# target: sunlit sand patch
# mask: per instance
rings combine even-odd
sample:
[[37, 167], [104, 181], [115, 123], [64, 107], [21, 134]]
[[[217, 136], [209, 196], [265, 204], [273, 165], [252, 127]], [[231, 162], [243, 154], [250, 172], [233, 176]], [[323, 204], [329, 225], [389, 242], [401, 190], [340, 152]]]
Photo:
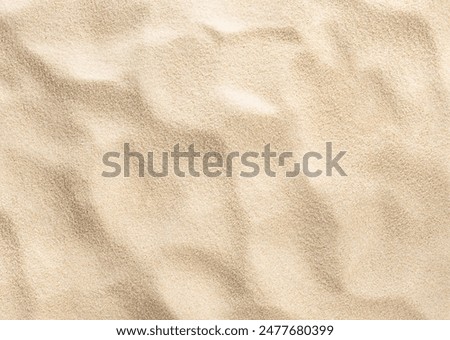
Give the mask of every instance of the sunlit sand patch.
[[9, 14], [18, 12], [25, 7], [33, 2], [32, 0], [2, 0], [0, 3], [0, 12], [5, 13], [9, 13]]
[[231, 85], [226, 85], [218, 87], [217, 91], [220, 96], [225, 103], [232, 107], [238, 108], [243, 111], [249, 111], [256, 114], [261, 115], [276, 115], [277, 111], [278, 111], [276, 106], [258, 95], [250, 91]]

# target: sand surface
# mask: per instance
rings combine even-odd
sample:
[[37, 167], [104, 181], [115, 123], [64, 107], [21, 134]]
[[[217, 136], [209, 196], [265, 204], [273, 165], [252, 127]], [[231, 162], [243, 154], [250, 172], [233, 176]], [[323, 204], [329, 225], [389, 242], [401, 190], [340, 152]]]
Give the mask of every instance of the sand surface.
[[[347, 319], [450, 319], [450, 142], [449, 137], [450, 45], [450, 2], [445, 0], [201, 1], [0, 0], [0, 319]], [[342, 163], [348, 176], [271, 178], [262, 174], [253, 178], [226, 177], [102, 178], [104, 152], [123, 150], [123, 142], [142, 152], [170, 150], [174, 144], [195, 144], [200, 151], [259, 151], [269, 142], [279, 150], [302, 153], [323, 148], [326, 140], [347, 153]]]

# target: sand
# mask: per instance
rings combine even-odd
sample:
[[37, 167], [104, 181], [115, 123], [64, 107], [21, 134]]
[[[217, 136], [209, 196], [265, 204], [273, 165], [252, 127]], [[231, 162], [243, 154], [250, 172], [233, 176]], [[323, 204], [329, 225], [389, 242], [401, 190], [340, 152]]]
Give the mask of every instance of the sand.
[[[450, 152], [449, 113], [450, 69], [450, 4], [449, 0], [397, 1], [378, 0], [252, 1], [55, 1], [1, 0], [0, 9], [0, 319], [450, 319]], [[171, 150], [174, 144], [194, 145], [202, 152], [260, 151], [268, 142], [279, 150], [301, 153], [323, 149], [326, 141], [347, 152], [341, 163], [348, 176], [270, 177], [261, 174], [253, 178], [227, 177], [102, 177], [104, 153], [123, 150], [124, 142], [141, 152]]]

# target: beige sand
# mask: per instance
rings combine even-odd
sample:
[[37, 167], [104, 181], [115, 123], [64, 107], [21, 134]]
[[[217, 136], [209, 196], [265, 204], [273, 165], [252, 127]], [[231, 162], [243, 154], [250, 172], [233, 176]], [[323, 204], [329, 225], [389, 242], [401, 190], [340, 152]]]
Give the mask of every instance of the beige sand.
[[[0, 226], [0, 319], [103, 319], [182, 318], [186, 319], [285, 318], [450, 319], [449, 102], [450, 78], [450, 2], [446, 0], [212, 1], [1, 0], [0, 5]], [[344, 163], [348, 177], [248, 178], [103, 178], [102, 154], [120, 149], [125, 141], [142, 151], [170, 149], [175, 143], [195, 144], [202, 150], [259, 150], [268, 142], [282, 150], [305, 151], [323, 148], [325, 141], [332, 141], [337, 148], [348, 151]]]

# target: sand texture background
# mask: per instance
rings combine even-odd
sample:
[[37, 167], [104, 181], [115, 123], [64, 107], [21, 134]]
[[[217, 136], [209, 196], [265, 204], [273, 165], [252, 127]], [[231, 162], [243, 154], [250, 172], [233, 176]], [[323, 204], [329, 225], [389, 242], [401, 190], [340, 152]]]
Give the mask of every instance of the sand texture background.
[[[0, 319], [347, 319], [450, 319], [450, 204], [449, 117], [450, 64], [450, 2], [446, 0], [384, 0], [238, 1], [0, 0]], [[267, 142], [284, 151], [322, 150], [326, 141], [332, 141], [335, 148], [348, 151], [341, 164], [349, 176], [270, 178], [262, 174], [254, 178], [102, 177], [104, 152], [122, 150], [125, 142], [140, 152], [170, 150], [175, 143], [194, 144], [201, 152], [215, 150], [223, 152], [261, 150]]]

